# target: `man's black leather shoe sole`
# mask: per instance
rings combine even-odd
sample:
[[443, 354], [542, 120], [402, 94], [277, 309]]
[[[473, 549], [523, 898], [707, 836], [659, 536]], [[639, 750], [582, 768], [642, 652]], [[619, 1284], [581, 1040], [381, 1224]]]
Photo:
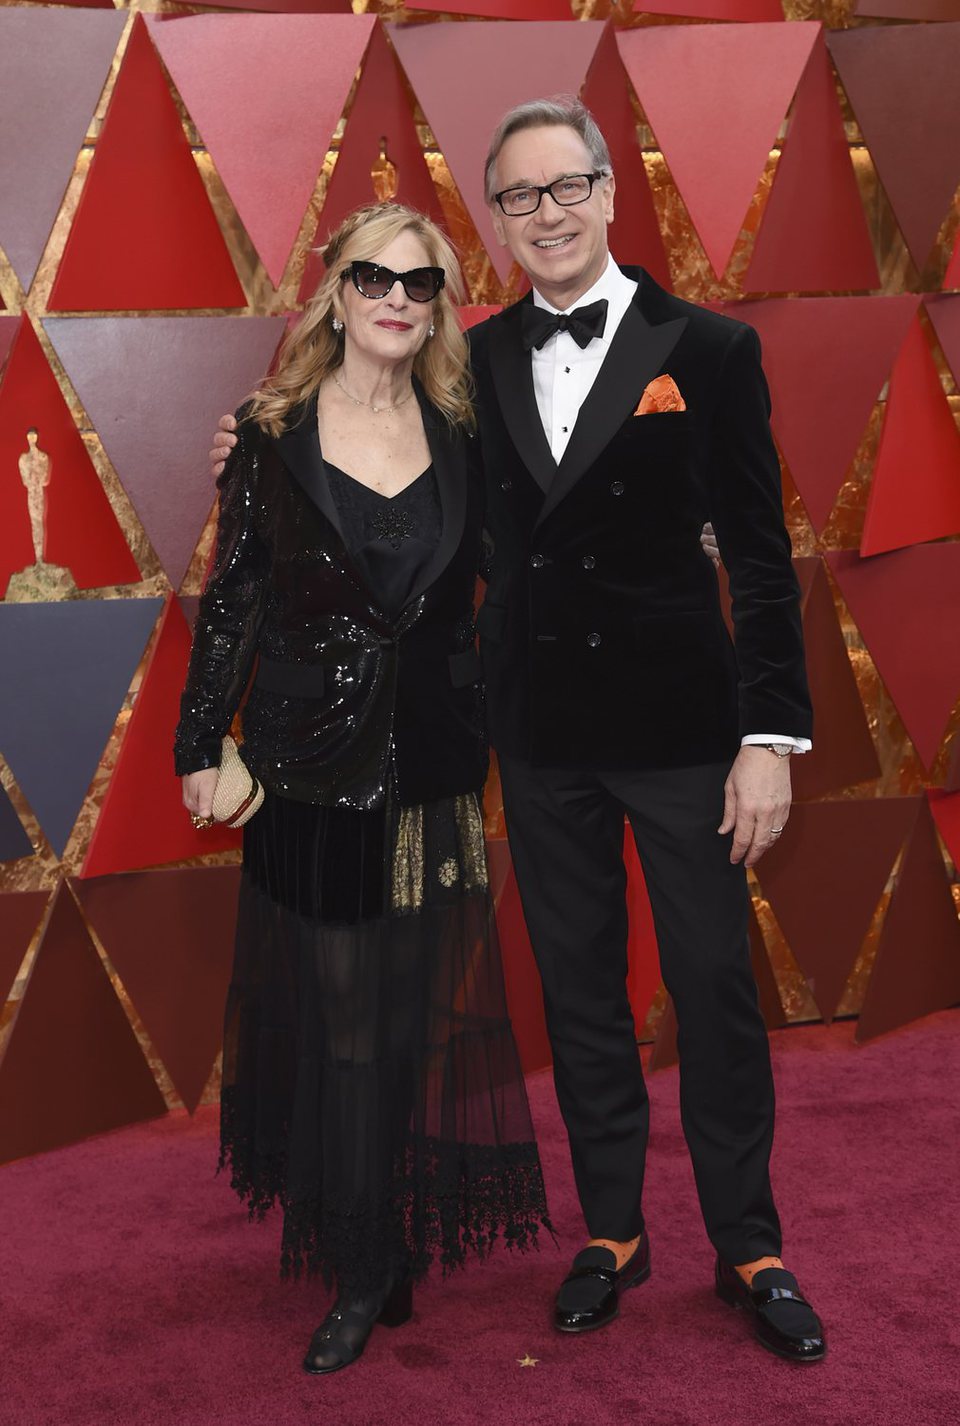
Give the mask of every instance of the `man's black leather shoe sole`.
[[622, 1292], [647, 1280], [651, 1274], [649, 1237], [644, 1229], [636, 1250], [620, 1270], [616, 1270], [616, 1258], [610, 1250], [600, 1247], [589, 1247], [581, 1251], [575, 1258], [570, 1272], [559, 1290], [555, 1303], [554, 1324], [559, 1331], [576, 1334], [604, 1327], [619, 1316], [619, 1299]]
[[[826, 1354], [826, 1344], [822, 1325], [815, 1311], [801, 1294], [795, 1276], [784, 1269], [773, 1268], [763, 1269], [755, 1275], [752, 1285], [748, 1286], [733, 1267], [717, 1259], [715, 1277], [717, 1295], [730, 1305], [751, 1315], [757, 1340], [767, 1350], [785, 1359], [799, 1363], [810, 1363], [823, 1360]], [[795, 1313], [788, 1324], [778, 1304], [794, 1303], [807, 1312]]]

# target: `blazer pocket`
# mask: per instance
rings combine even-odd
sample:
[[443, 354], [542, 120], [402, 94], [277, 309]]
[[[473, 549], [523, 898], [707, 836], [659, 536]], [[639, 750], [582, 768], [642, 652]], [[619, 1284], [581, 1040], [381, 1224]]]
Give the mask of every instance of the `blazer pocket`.
[[255, 682], [258, 688], [283, 697], [302, 698], [322, 698], [325, 692], [326, 676], [323, 666], [283, 662], [260, 656]]
[[480, 608], [477, 614], [476, 623], [477, 632], [483, 638], [495, 642], [502, 642], [505, 630], [506, 620], [506, 607], [494, 605], [486, 601]]
[[451, 683], [454, 688], [462, 688], [479, 681], [482, 675], [482, 668], [479, 654], [476, 648], [472, 646], [466, 650], [449, 656], [449, 666]]

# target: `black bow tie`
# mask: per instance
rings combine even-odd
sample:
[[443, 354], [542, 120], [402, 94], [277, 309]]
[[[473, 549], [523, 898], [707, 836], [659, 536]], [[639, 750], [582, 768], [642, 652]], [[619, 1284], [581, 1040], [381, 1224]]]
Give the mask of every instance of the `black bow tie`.
[[568, 331], [580, 348], [584, 349], [593, 338], [602, 336], [606, 320], [608, 305], [607, 299], [601, 299], [593, 303], [565, 314], [552, 313], [530, 302], [523, 305], [521, 314], [523, 346], [526, 351], [542, 348], [549, 339], [559, 331]]

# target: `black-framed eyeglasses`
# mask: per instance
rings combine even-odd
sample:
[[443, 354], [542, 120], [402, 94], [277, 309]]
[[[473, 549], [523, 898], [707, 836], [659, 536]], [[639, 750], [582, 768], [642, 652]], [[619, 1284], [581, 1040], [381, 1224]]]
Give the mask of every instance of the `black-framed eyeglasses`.
[[589, 173], [564, 176], [547, 185], [522, 185], [509, 188], [495, 194], [495, 200], [507, 216], [524, 216], [537, 211], [545, 194], [549, 193], [554, 202], [561, 206], [572, 206], [587, 201], [591, 196], [594, 184], [599, 180], [609, 176], [609, 172], [601, 170]]
[[386, 297], [397, 281], [401, 283], [409, 299], [420, 304], [435, 299], [445, 284], [445, 272], [443, 268], [430, 266], [417, 268], [400, 273], [374, 262], [357, 260], [343, 274], [343, 279], [350, 277], [359, 293], [366, 298], [377, 300]]

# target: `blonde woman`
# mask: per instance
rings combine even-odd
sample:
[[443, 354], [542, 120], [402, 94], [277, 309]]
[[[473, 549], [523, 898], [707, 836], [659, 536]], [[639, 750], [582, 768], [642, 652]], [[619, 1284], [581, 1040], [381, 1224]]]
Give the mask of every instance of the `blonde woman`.
[[276, 371], [239, 412], [239, 441], [222, 476], [216, 556], [198, 617], [175, 749], [186, 809], [202, 820], [210, 811], [220, 745], [253, 675], [243, 714], [243, 757], [268, 796], [246, 828], [234, 972], [226, 1009], [220, 1159], [255, 1217], [277, 1202], [283, 1208], [282, 1271], [318, 1271], [338, 1285], [337, 1301], [312, 1338], [303, 1366], [315, 1374], [335, 1371], [358, 1359], [376, 1322], [397, 1326], [411, 1314], [411, 1283], [438, 1257], [446, 1267], [487, 1251], [497, 1237], [525, 1248], [547, 1221], [541, 1172], [505, 998], [484, 854], [480, 799], [487, 763], [472, 607], [481, 546], [482, 486], [474, 458], [465, 343], [454, 312], [463, 290], [454, 252], [429, 220], [397, 204], [360, 209], [329, 240], [324, 278], [282, 350]]

